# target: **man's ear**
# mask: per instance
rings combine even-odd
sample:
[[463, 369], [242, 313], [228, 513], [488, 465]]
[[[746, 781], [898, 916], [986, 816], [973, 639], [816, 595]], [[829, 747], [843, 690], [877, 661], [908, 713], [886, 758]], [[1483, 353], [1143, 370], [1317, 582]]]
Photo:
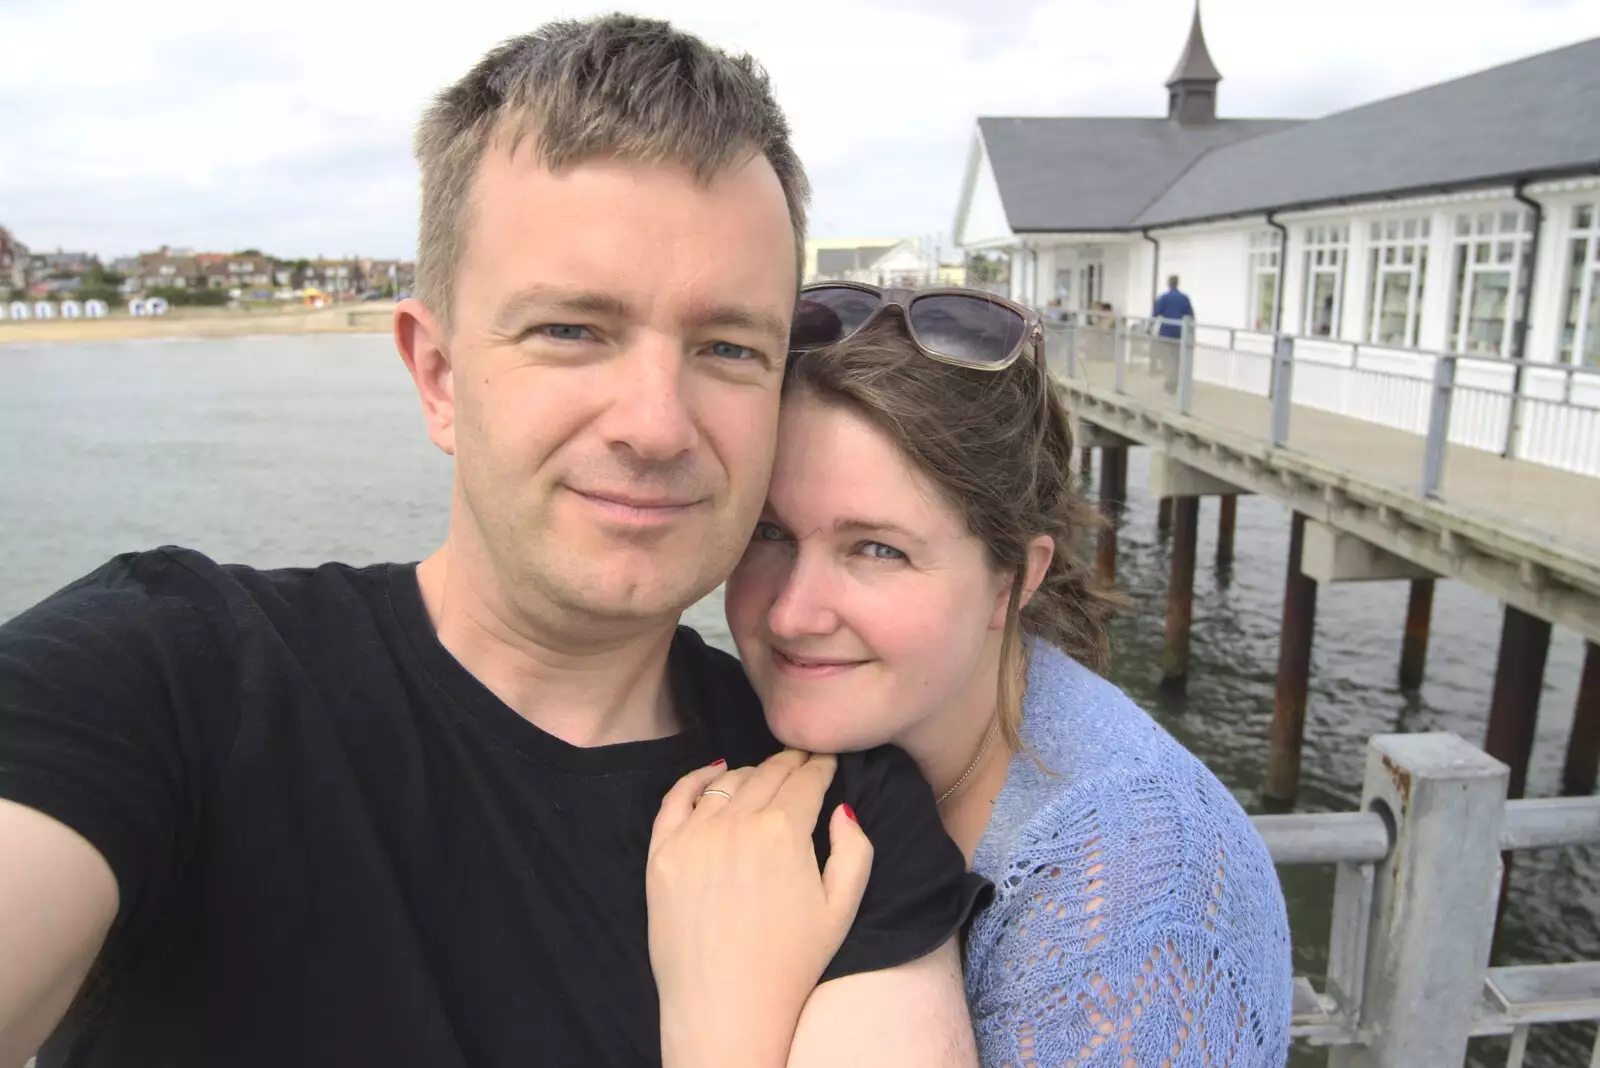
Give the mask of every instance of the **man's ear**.
[[[1023, 577], [1023, 587], [1018, 609], [1027, 605], [1043, 580], [1053, 559], [1055, 545], [1051, 536], [1040, 534], [1029, 543]], [[1015, 577], [1011, 575], [1001, 583], [989, 626], [994, 630], [1002, 630], [1005, 625], [1007, 610]]]
[[418, 390], [431, 440], [446, 454], [455, 455], [455, 419], [453, 385], [453, 368], [448, 346], [449, 339], [441, 323], [425, 305], [415, 298], [408, 298], [398, 304], [395, 311], [394, 330], [396, 344]]

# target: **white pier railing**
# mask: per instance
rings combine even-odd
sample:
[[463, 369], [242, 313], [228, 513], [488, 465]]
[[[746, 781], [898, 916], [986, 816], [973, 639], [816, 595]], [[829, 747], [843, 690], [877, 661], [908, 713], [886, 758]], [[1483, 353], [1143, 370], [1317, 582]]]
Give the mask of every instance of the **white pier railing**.
[[[1471, 1036], [1511, 1035], [1508, 1068], [1521, 1068], [1533, 1025], [1600, 1019], [1600, 961], [1491, 969], [1489, 959], [1501, 888], [1502, 851], [1600, 842], [1600, 798], [1505, 801], [1508, 768], [1454, 734], [1379, 735], [1369, 743], [1361, 812], [1257, 817], [1254, 822], [1279, 865], [1334, 863], [1336, 868], [1328, 973], [1320, 992], [1305, 977], [1296, 980], [1294, 1034], [1331, 1047], [1330, 1068], [1401, 1068], [1460, 1065]], [[1600, 1066], [1600, 1042], [1590, 1064]]]
[[[1370, 345], [1319, 338], [1278, 335], [1201, 324], [1093, 314], [1045, 324], [1053, 370], [1122, 391], [1153, 375], [1163, 379], [1173, 407], [1188, 415], [1196, 403], [1196, 384], [1270, 402], [1270, 424], [1251, 428], [1281, 446], [1289, 443], [1293, 408], [1312, 409], [1419, 437], [1419, 468], [1411, 476], [1422, 495], [1433, 496], [1441, 487], [1446, 444], [1600, 478], [1600, 368]], [[1156, 335], [1163, 325], [1179, 337], [1163, 339]]]

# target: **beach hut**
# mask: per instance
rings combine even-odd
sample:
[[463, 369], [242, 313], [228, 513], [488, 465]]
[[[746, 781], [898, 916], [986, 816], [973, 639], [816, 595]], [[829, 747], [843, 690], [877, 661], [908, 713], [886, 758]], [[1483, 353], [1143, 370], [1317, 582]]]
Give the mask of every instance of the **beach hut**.
[[133, 298], [128, 301], [128, 312], [130, 316], [142, 317], [147, 315], [148, 311], [145, 300], [141, 298]]
[[68, 299], [61, 302], [60, 307], [60, 314], [63, 319], [78, 319], [82, 317], [83, 313], [83, 309], [81, 303], [75, 300]]
[[25, 320], [31, 318], [30, 308], [24, 301], [15, 301], [10, 304], [10, 318], [17, 320]]
[[160, 316], [166, 314], [169, 309], [169, 305], [166, 299], [158, 296], [149, 298], [145, 301], [146, 313], [152, 316]]
[[106, 302], [99, 299], [90, 299], [84, 303], [84, 313], [87, 318], [103, 318], [107, 316], [109, 310]]
[[47, 301], [37, 301], [34, 305], [33, 311], [35, 319], [52, 319], [56, 317], [57, 310], [54, 303]]

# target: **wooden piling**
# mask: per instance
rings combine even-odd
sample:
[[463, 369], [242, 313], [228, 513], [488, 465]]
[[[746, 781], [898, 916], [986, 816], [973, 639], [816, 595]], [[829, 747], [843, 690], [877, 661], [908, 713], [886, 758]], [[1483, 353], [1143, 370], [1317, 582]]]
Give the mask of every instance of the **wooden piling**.
[[1114, 585], [1116, 577], [1117, 551], [1117, 531], [1125, 505], [1126, 495], [1127, 447], [1102, 447], [1099, 502], [1106, 524], [1100, 531], [1097, 548], [1097, 571], [1100, 582], [1107, 586]]
[[[1507, 604], [1504, 611], [1501, 639], [1484, 750], [1508, 766], [1507, 800], [1524, 797], [1528, 766], [1536, 732], [1538, 704], [1552, 628], [1551, 624]], [[1514, 860], [1512, 852], [1502, 853], [1502, 874], [1495, 935], [1497, 947], [1508, 903]]]
[[1157, 530], [1159, 536], [1166, 537], [1171, 533], [1173, 522], [1174, 497], [1162, 497], [1159, 501], [1158, 507]]
[[1174, 534], [1165, 629], [1165, 642], [1161, 688], [1173, 692], [1181, 692], [1185, 689], [1189, 670], [1193, 595], [1200, 498], [1193, 496], [1168, 498], [1173, 504]]
[[1504, 609], [1502, 632], [1484, 750], [1510, 767], [1507, 799], [1523, 798], [1537, 720], [1538, 704], [1551, 633], [1550, 623], [1508, 605]]
[[1236, 495], [1228, 494], [1220, 497], [1220, 508], [1216, 554], [1216, 565], [1219, 570], [1231, 569], [1234, 559], [1234, 540], [1238, 499]]
[[1563, 793], [1568, 796], [1588, 796], [1594, 792], [1600, 767], [1600, 644], [1589, 642], [1586, 646], [1585, 661], [1578, 692], [1563, 778]]
[[1436, 582], [1432, 577], [1411, 580], [1399, 672], [1399, 686], [1404, 691], [1416, 691], [1423, 684], [1430, 635], [1431, 617]]
[[1263, 792], [1266, 799], [1279, 805], [1293, 805], [1298, 793], [1316, 606], [1317, 582], [1301, 572], [1306, 519], [1301, 513], [1295, 513], [1292, 519], [1280, 641], [1280, 652], [1270, 744], [1269, 764]]

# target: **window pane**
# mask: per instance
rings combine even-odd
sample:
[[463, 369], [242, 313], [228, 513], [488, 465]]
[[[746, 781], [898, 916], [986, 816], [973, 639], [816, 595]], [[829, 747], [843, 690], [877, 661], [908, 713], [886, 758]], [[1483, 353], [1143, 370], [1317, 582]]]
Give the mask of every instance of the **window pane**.
[[1490, 262], [1492, 247], [1489, 242], [1479, 242], [1474, 245], [1474, 263], [1485, 264]]
[[1370, 239], [1375, 242], [1381, 240], [1381, 224], [1377, 222], [1372, 222], [1370, 229]]
[[1472, 227], [1472, 221], [1470, 216], [1465, 214], [1459, 214], [1456, 220], [1456, 229], [1455, 231], [1457, 236], [1470, 236]]
[[1307, 311], [1307, 333], [1313, 336], [1327, 337], [1333, 334], [1334, 308], [1336, 300], [1336, 277], [1331, 272], [1323, 271], [1314, 274], [1312, 280], [1312, 294]]
[[1583, 364], [1589, 366], [1600, 366], [1600, 271], [1592, 273], [1590, 281], [1590, 294], [1587, 313], [1586, 337], [1583, 347]]
[[1411, 285], [1411, 277], [1409, 272], [1385, 272], [1382, 276], [1380, 303], [1376, 342], [1388, 345], [1405, 345], [1407, 334], [1407, 316]]
[[1420, 227], [1421, 237], [1426, 239], [1430, 236], [1431, 226], [1431, 218], [1425, 218], [1421, 220]]
[[1509, 300], [1511, 274], [1505, 271], [1487, 271], [1477, 273], [1472, 280], [1472, 292], [1468, 312], [1465, 352], [1500, 354], [1505, 332], [1505, 321]]
[[1453, 339], [1452, 350], [1458, 352], [1465, 351], [1465, 330], [1461, 315], [1465, 294], [1467, 264], [1469, 259], [1469, 248], [1464, 245], [1457, 245], [1454, 254], [1454, 268], [1449, 327]]
[[1427, 271], [1427, 248], [1422, 246], [1417, 253], [1417, 261], [1414, 279], [1414, 290], [1411, 304], [1412, 312], [1409, 321], [1409, 344], [1414, 347], [1418, 344]]
[[1501, 263], [1512, 263], [1515, 257], [1515, 247], [1513, 243], [1508, 241], [1502, 241], [1497, 244], [1496, 251], [1496, 262]]
[[1503, 233], [1516, 233], [1520, 228], [1518, 225], [1518, 212], [1503, 212], [1500, 217], [1500, 231]]
[[1416, 250], [1415, 246], [1407, 246], [1402, 249], [1401, 262], [1406, 265], [1414, 263]]
[[[1570, 362], [1576, 347], [1584, 264], [1588, 254], [1588, 242], [1586, 238], [1579, 237], [1570, 241], [1567, 290], [1560, 348], [1562, 359]], [[1592, 327], [1589, 332], [1592, 337], [1597, 333]]]
[[1480, 213], [1477, 217], [1477, 234], [1487, 234], [1492, 232], [1493, 228], [1494, 216], [1490, 213]]
[[1574, 210], [1574, 228], [1584, 230], [1590, 228], [1592, 217], [1592, 205], [1579, 205]]
[[1403, 234], [1406, 239], [1414, 239], [1417, 235], [1418, 225], [1416, 219], [1406, 219], [1403, 225]]
[[1259, 331], [1271, 331], [1276, 301], [1277, 277], [1275, 273], [1263, 273], [1256, 276], [1256, 289], [1253, 328]]

